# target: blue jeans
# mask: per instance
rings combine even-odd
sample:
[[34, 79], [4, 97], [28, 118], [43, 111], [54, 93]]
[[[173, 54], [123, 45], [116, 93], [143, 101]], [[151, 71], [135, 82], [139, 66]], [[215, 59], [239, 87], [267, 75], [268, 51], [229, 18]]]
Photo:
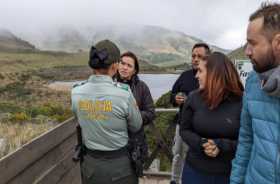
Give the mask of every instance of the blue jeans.
[[200, 172], [188, 165], [190, 164], [185, 163], [182, 175], [182, 184], [229, 184], [229, 176], [225, 175], [208, 175]]

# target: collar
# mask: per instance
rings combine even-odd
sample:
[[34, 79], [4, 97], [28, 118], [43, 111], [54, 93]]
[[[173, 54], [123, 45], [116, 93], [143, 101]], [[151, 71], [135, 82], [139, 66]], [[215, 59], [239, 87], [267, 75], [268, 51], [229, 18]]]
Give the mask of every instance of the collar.
[[129, 85], [130, 87], [133, 83], [134, 84], [138, 83], [139, 79], [138, 75], [136, 74], [132, 76], [130, 80], [125, 80], [121, 78], [119, 73], [118, 73], [113, 77], [119, 82], [124, 83]]
[[267, 71], [262, 73], [258, 73], [259, 76], [261, 81], [261, 86], [262, 90], [269, 94], [267, 95], [273, 96], [280, 97], [280, 64], [279, 66]]
[[194, 77], [196, 75], [197, 71], [197, 69], [192, 69]]
[[102, 83], [106, 82], [107, 83], [111, 83], [113, 82], [112, 78], [108, 75], [92, 75], [90, 76], [88, 81], [94, 83]]

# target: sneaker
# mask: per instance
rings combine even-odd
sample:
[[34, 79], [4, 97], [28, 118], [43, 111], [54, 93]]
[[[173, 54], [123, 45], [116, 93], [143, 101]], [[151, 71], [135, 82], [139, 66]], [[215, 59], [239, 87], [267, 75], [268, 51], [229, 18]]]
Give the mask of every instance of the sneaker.
[[176, 184], [176, 181], [172, 180], [171, 182], [170, 180], [170, 184]]

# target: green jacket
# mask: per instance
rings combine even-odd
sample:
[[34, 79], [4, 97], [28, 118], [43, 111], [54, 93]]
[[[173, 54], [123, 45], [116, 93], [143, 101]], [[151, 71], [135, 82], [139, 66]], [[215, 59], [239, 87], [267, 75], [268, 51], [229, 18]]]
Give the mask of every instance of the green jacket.
[[128, 135], [127, 130], [134, 132], [138, 131], [142, 125], [142, 118], [130, 89], [127, 85], [113, 82], [112, 78], [110, 76], [100, 75], [91, 75], [87, 82], [86, 82], [76, 86], [72, 89], [72, 109], [78, 119], [80, 125], [82, 130], [82, 135], [85, 146], [89, 149], [95, 150], [110, 151], [119, 149], [127, 145], [128, 139]]

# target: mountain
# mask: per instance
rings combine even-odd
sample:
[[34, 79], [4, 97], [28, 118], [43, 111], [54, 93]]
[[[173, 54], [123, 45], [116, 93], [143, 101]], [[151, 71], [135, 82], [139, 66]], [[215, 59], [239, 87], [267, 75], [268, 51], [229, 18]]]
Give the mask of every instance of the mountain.
[[11, 51], [28, 50], [34, 50], [36, 49], [35, 46], [26, 41], [21, 39], [17, 37], [12, 33], [9, 31], [4, 29], [0, 29], [0, 51]]
[[248, 60], [248, 58], [245, 54], [244, 50], [244, 46], [242, 46], [232, 51], [228, 54], [229, 58], [231, 58], [233, 60]]
[[[191, 61], [191, 49], [194, 44], [203, 40], [187, 35], [184, 33], [156, 26], [122, 25], [117, 26], [107, 25], [108, 26], [89, 27], [82, 29], [76, 29], [72, 27], [62, 27], [51, 31], [39, 41], [37, 41], [39, 49], [52, 50], [58, 50], [70, 52], [84, 51], [88, 51], [91, 45], [103, 39], [109, 39], [115, 42], [120, 48], [122, 52], [128, 50], [129, 50], [137, 54], [141, 59], [158, 66], [172, 66], [182, 64]], [[229, 51], [215, 46], [211, 46], [212, 49], [220, 52], [228, 53]]]

